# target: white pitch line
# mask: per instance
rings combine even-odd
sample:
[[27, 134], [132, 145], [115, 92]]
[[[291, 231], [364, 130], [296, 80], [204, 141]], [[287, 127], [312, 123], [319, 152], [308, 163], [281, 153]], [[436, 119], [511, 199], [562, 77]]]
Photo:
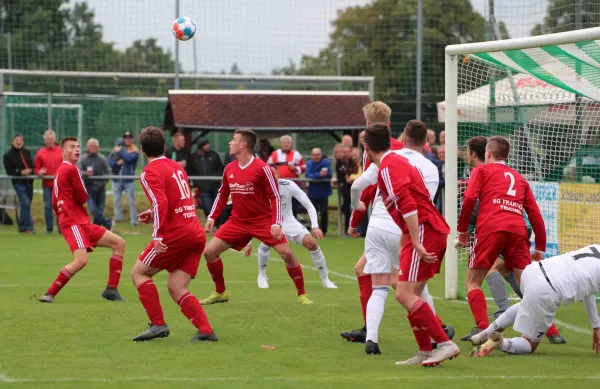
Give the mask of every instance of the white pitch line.
[[[300, 377], [188, 377], [156, 377], [148, 376], [113, 378], [92, 378], [72, 377], [50, 378], [24, 378], [10, 377], [0, 373], [0, 383], [48, 383], [71, 382], [103, 382], [108, 383], [131, 382], [144, 382], [148, 381], [159, 382], [204, 382], [227, 381], [254, 381], [311, 382], [353, 381], [357, 378], [353, 376], [319, 377], [306, 376]], [[583, 376], [579, 375], [575, 376], [525, 375], [510, 376], [502, 375], [490, 375], [434, 376], [429, 375], [411, 376], [402, 375], [403, 380], [419, 381], [476, 380], [525, 380], [529, 381], [534, 380], [568, 380], [579, 381], [596, 380], [600, 379], [600, 375], [590, 376]], [[398, 375], [383, 377], [376, 377], [370, 378], [374, 381], [397, 381]]]
[[[590, 330], [582, 328], [576, 326], [563, 321], [559, 320], [555, 318], [555, 323], [565, 328], [581, 334], [591, 335], [592, 333]], [[329, 270], [329, 274], [335, 275], [347, 279], [356, 280], [356, 276], [352, 276], [345, 274]], [[463, 300], [451, 300], [452, 303], [464, 304], [468, 305], [468, 302]], [[316, 267], [302, 265], [302, 267], [315, 271], [319, 271]], [[442, 298], [437, 296], [432, 296], [433, 299], [440, 300], [446, 300]], [[283, 260], [279, 258], [270, 258], [270, 260], [275, 260], [283, 262]], [[513, 301], [517, 301], [521, 299], [515, 298], [509, 298], [509, 300]], [[256, 254], [252, 252], [251, 256], [256, 256]], [[491, 298], [486, 298], [486, 300], [494, 300]]]

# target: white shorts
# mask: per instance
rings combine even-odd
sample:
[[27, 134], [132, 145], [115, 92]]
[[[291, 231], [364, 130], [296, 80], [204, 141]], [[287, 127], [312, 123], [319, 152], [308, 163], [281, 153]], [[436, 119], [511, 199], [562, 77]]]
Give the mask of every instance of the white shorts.
[[282, 229], [288, 241], [292, 241], [298, 245], [302, 245], [302, 241], [305, 235], [311, 234], [301, 223], [296, 220], [292, 220], [290, 221], [284, 221], [283, 226], [282, 224]]
[[368, 227], [365, 242], [365, 255], [367, 262], [364, 269], [364, 274], [391, 274], [392, 266], [397, 270], [399, 267], [399, 247], [401, 236], [372, 226]]
[[514, 330], [520, 333], [532, 341], [539, 342], [553, 322], [556, 311], [560, 305], [559, 295], [552, 288], [544, 276], [538, 262], [530, 264], [525, 268], [521, 276], [521, 290], [524, 296], [519, 305], [516, 319], [513, 326]]

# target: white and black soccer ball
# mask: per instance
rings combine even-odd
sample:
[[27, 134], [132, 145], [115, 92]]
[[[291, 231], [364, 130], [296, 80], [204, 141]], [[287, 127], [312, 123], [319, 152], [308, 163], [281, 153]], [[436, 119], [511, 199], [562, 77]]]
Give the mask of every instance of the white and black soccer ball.
[[193, 38], [196, 32], [196, 26], [190, 18], [186, 17], [180, 17], [174, 21], [172, 30], [174, 35], [178, 40], [185, 41], [189, 40]]

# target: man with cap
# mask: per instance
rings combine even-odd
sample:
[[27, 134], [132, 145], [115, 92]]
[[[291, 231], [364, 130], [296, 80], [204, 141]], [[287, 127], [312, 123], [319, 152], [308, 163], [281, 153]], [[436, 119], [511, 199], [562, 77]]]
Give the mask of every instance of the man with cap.
[[[218, 153], [210, 149], [210, 143], [207, 139], [202, 139], [198, 142], [197, 151], [190, 159], [189, 163], [187, 164], [189, 176], [208, 176], [223, 177], [224, 166]], [[220, 179], [214, 180], [192, 180], [192, 185], [200, 191], [201, 206], [207, 218], [210, 213], [221, 183]], [[222, 224], [222, 220], [217, 220], [217, 225]]]
[[33, 172], [34, 163], [30, 153], [24, 146], [24, 139], [22, 135], [18, 134], [12, 138], [12, 147], [3, 157], [4, 166], [7, 174], [16, 177], [12, 179], [12, 184], [20, 204], [20, 212], [18, 222], [19, 232], [29, 234], [33, 233], [33, 221], [31, 217], [31, 203], [33, 196], [33, 180], [22, 178], [23, 177], [30, 176]]
[[[117, 145], [113, 150], [109, 159], [109, 163], [114, 172], [121, 176], [131, 176], [135, 175], [135, 171], [139, 156], [139, 150], [134, 143], [134, 139], [131, 132], [125, 132], [123, 136], [123, 146]], [[130, 225], [137, 225], [137, 212], [135, 198], [135, 187], [133, 179], [115, 179], [113, 182], [113, 187], [114, 205], [115, 219], [119, 222], [123, 220], [122, 199], [122, 192], [125, 191], [129, 207]]]

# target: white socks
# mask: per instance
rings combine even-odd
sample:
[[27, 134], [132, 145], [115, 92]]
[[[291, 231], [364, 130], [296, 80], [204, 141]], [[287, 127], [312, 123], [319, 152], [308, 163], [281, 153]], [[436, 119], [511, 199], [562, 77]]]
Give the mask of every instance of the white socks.
[[431, 295], [428, 290], [428, 286], [426, 284], [422, 292], [421, 298], [430, 306], [431, 310], [435, 313], [435, 308], [432, 296]]
[[314, 265], [318, 270], [319, 273], [322, 280], [327, 280], [328, 278], [328, 272], [325, 258], [320, 248], [320, 247], [315, 251], [310, 252], [311, 257]]
[[506, 329], [510, 327], [514, 324], [517, 315], [520, 302], [511, 306], [494, 321], [488, 328], [484, 330], [487, 333], [488, 337], [495, 331], [501, 332]]
[[533, 351], [531, 345], [528, 340], [521, 337], [517, 337], [515, 338], [507, 339], [503, 339], [501, 344], [498, 346], [498, 350], [505, 352], [505, 353], [517, 355], [520, 354], [529, 354]]
[[373, 285], [372, 294], [367, 303], [366, 318], [367, 335], [366, 339], [378, 344], [378, 332], [383, 316], [386, 298], [388, 297], [389, 286]]
[[267, 262], [269, 258], [270, 254], [270, 247], [266, 245], [262, 242], [259, 246], [257, 253], [258, 261], [258, 269], [259, 277], [266, 277], [266, 272]]

